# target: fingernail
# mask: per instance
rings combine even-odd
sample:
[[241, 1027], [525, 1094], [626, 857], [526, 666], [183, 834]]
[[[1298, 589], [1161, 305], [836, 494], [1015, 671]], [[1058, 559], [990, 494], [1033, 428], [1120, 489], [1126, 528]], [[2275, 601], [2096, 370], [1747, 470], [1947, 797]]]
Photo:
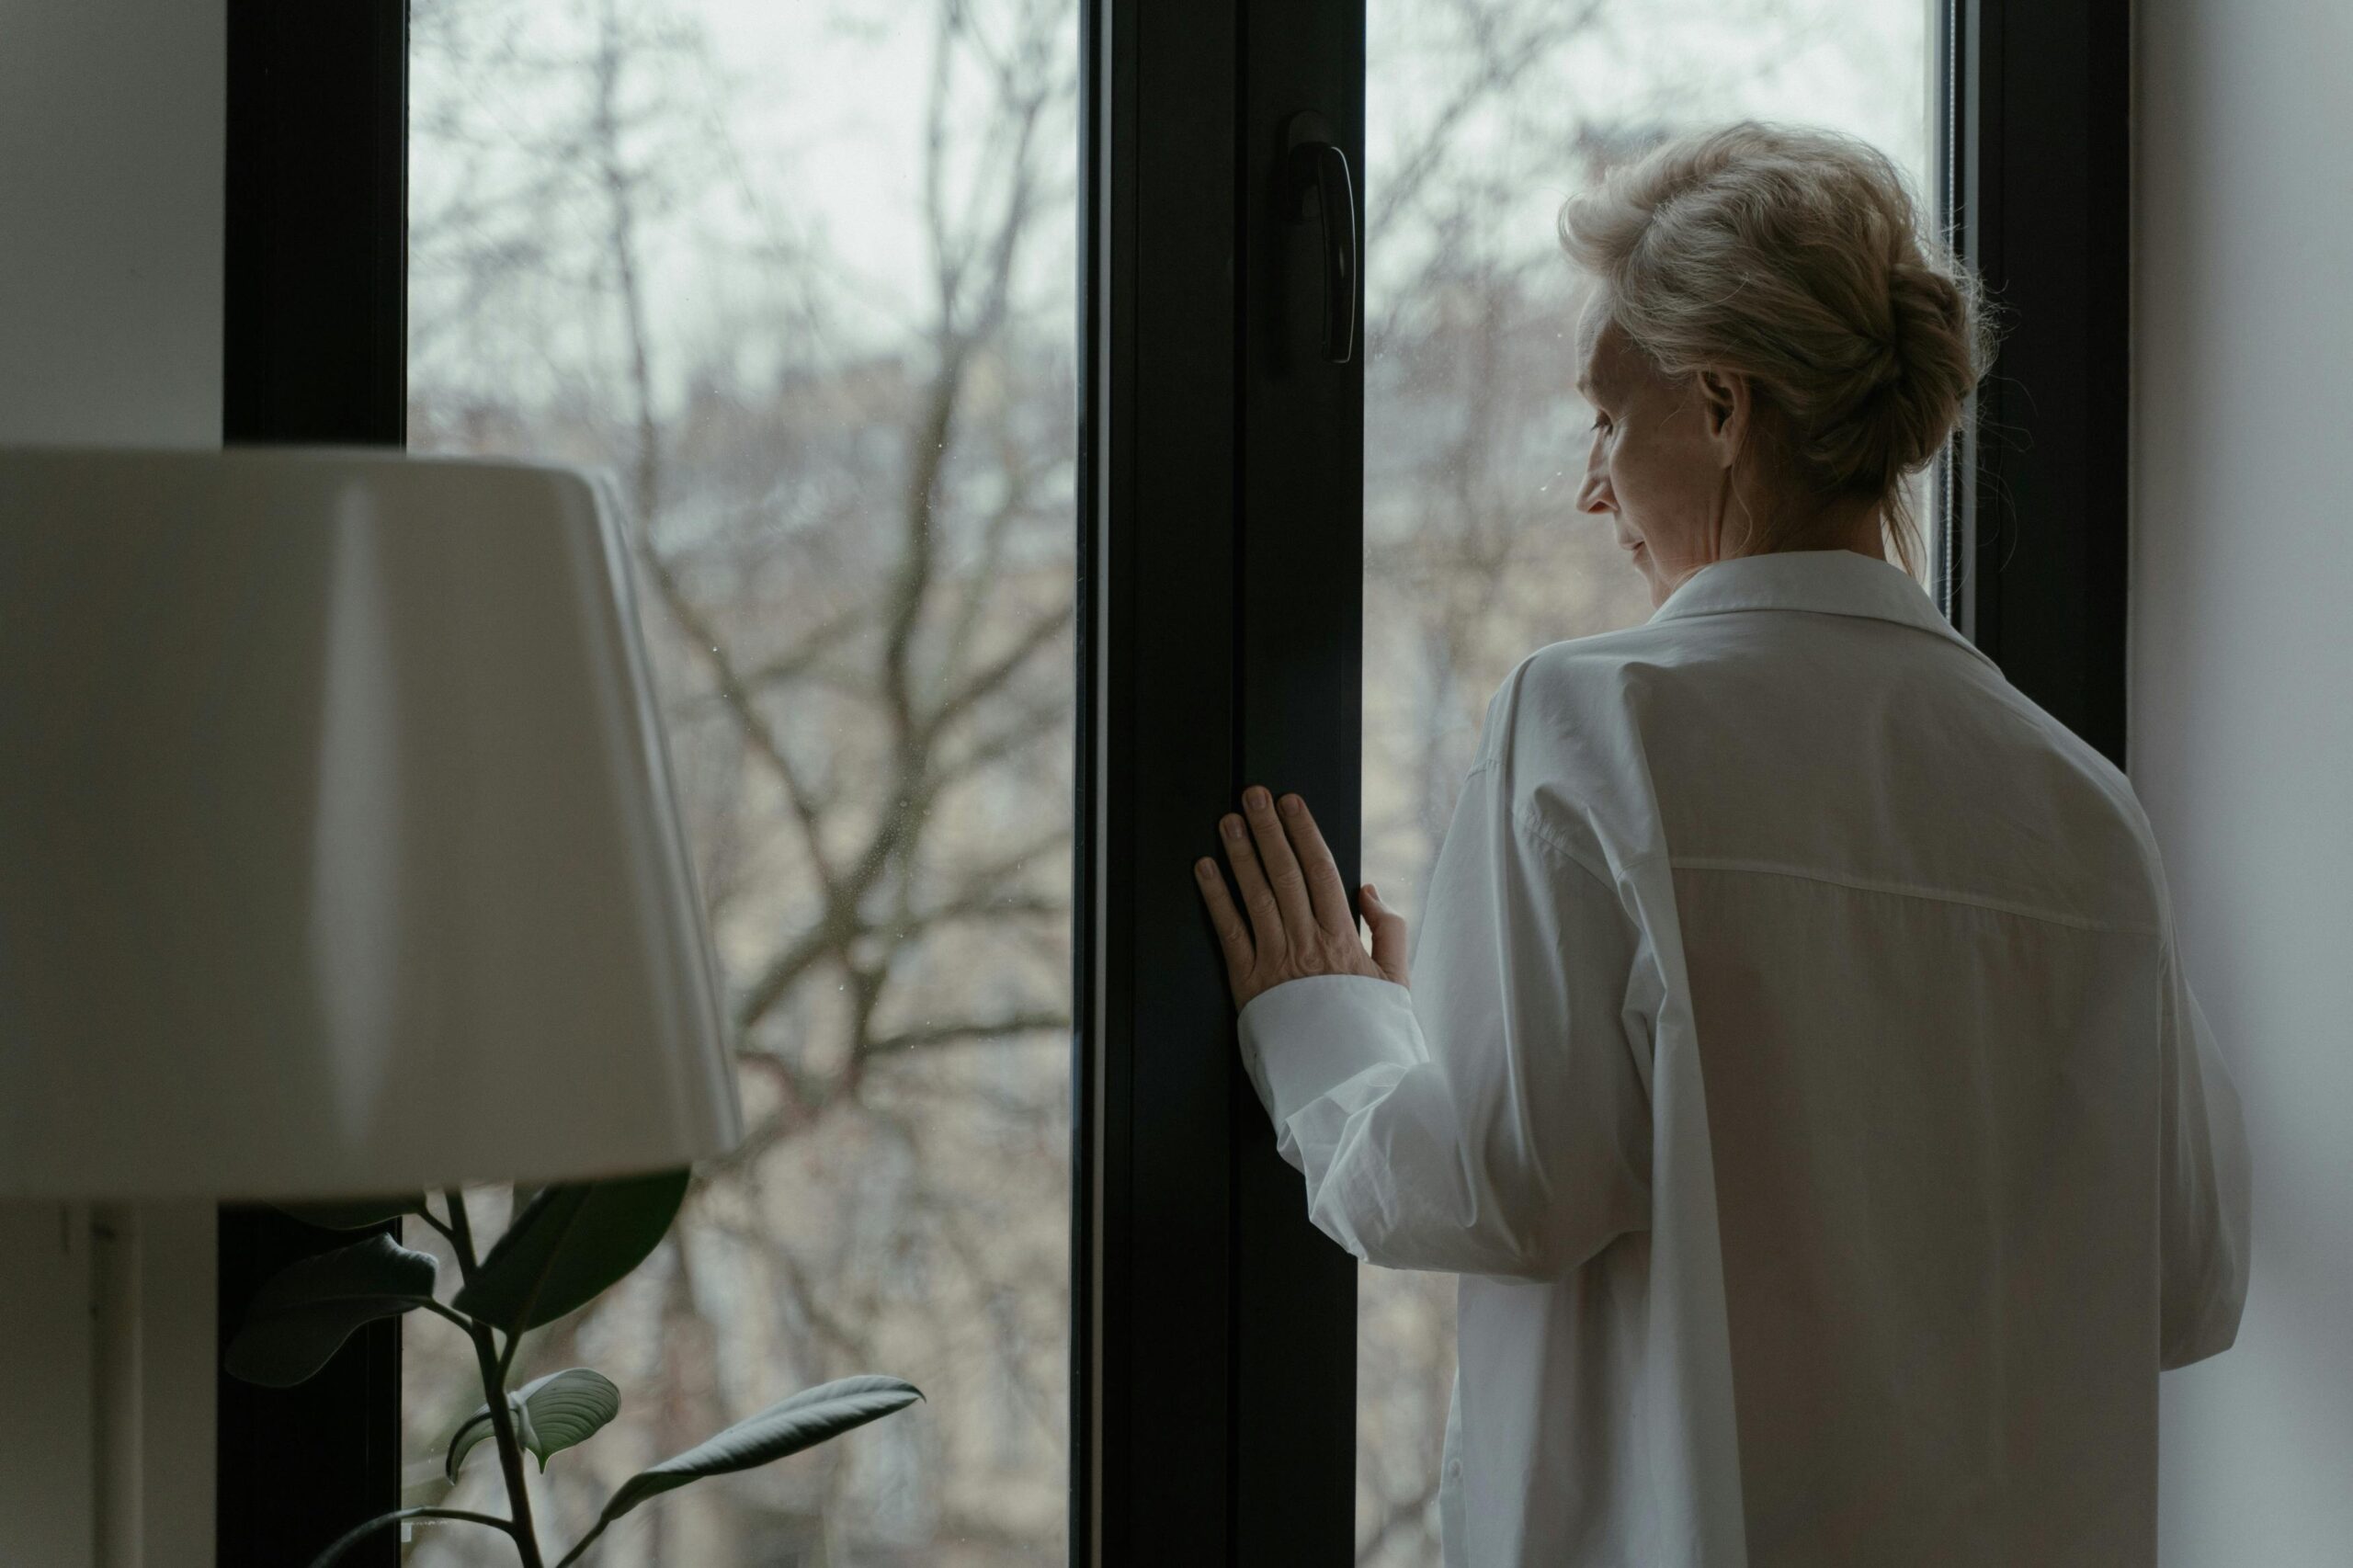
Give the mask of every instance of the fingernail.
[[1380, 896], [1374, 884], [1368, 882], [1365, 886], [1366, 893], [1377, 902]]
[[1223, 832], [1229, 838], [1239, 839], [1244, 835], [1244, 824], [1237, 818], [1230, 816], [1222, 820]]
[[1268, 802], [1268, 793], [1262, 788], [1253, 787], [1245, 792], [1245, 801], [1254, 808], [1264, 808]]

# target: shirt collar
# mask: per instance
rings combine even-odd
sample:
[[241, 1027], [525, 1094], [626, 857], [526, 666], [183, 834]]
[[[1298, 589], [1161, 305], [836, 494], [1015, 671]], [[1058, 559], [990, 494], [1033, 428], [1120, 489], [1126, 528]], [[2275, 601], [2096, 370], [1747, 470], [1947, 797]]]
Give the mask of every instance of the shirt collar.
[[1741, 610], [1786, 609], [1881, 619], [1946, 637], [1995, 668], [1999, 667], [1950, 623], [1915, 578], [1897, 564], [1847, 549], [1769, 552], [1719, 561], [1701, 567], [1677, 585], [1655, 609], [1649, 622]]

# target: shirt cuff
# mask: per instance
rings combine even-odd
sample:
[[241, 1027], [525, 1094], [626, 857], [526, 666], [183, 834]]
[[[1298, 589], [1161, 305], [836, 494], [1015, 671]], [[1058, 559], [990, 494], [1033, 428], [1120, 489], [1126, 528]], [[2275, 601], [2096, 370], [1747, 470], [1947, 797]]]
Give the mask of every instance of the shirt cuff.
[[1358, 974], [1323, 974], [1288, 980], [1250, 999], [1238, 1015], [1240, 1045], [1246, 1072], [1278, 1130], [1301, 1108], [1370, 1068], [1386, 1064], [1411, 1066], [1428, 1059], [1407, 986], [1383, 978]]

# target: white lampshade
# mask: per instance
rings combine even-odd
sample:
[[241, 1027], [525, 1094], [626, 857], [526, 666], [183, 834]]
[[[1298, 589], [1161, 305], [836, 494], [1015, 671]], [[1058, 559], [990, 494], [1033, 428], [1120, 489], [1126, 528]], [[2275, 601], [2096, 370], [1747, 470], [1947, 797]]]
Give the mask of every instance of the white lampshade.
[[680, 1165], [729, 1149], [741, 1134], [710, 950], [665, 758], [620, 529], [603, 487], [568, 469], [353, 450], [281, 449], [206, 453], [0, 449], [0, 1198], [332, 1197], [395, 1193], [464, 1180], [606, 1176]]

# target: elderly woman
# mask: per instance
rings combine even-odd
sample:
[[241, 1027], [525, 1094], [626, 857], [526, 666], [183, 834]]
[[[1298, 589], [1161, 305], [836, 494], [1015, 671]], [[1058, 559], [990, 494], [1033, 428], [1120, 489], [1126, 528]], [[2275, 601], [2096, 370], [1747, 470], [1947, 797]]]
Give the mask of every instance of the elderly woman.
[[1895, 168], [1866, 145], [1824, 133], [1746, 123], [1665, 143], [1565, 208], [1563, 241], [1596, 285], [1579, 335], [1580, 387], [1596, 414], [1579, 506], [1608, 520], [1654, 594], [1646, 624], [1537, 649], [1496, 689], [1435, 869], [1416, 940], [1368, 883], [1369, 955], [1306, 804], [1254, 788], [1223, 824], [1239, 911], [1211, 859], [1195, 869], [1227, 962], [1246, 1064], [1321, 1229], [1370, 1264], [1460, 1274], [1459, 1366], [1439, 1494], [1449, 1565], [1639, 1568], [2141, 1565], [2155, 1561], [2157, 1374], [2230, 1346], [2247, 1283], [2248, 1163], [2238, 1098], [2183, 973], [2156, 846], [2126, 777], [2012, 687], [1884, 552], [1917, 551], [1903, 483], [1946, 443], [1991, 352], [1974, 280], [1928, 236]]

